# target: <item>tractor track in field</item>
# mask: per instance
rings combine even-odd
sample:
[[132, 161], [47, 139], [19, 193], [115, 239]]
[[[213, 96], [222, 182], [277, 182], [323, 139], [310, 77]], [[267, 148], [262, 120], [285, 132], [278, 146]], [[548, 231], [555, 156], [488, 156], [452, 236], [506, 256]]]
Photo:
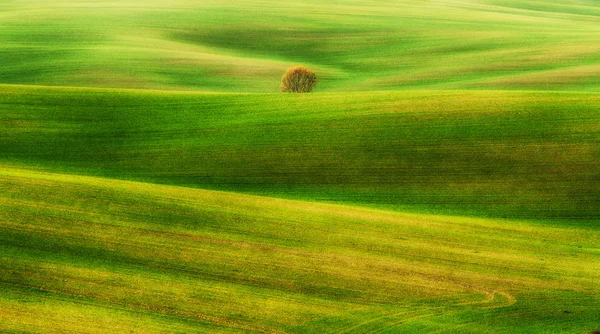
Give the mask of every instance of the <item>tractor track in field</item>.
[[[412, 317], [405, 318], [382, 329], [371, 333], [384, 333], [389, 331], [396, 327], [408, 322], [424, 318], [429, 318], [442, 315], [459, 312], [461, 311], [453, 308], [459, 305], [479, 305], [484, 307], [482, 308], [491, 309], [511, 306], [516, 303], [516, 299], [511, 295], [505, 292], [500, 291], [496, 290], [489, 291], [485, 290], [473, 289], [487, 296], [485, 300], [477, 302], [471, 302], [462, 304], [458, 304], [453, 306], [447, 307], [450, 309], [440, 312], [436, 312], [432, 314], [417, 315]], [[497, 295], [501, 295], [506, 299], [506, 303], [503, 303], [499, 305], [485, 306], [485, 305], [493, 303], [497, 299]], [[430, 309], [425, 309], [424, 311], [432, 310]]]
[[[474, 287], [468, 284], [452, 283], [451, 284], [465, 288], [486, 296], [484, 300], [480, 301], [461, 303], [450, 306], [429, 308], [413, 311], [407, 311], [379, 316], [340, 330], [334, 332], [337, 334], [343, 334], [348, 333], [365, 326], [376, 322], [380, 320], [406, 315], [409, 317], [404, 317], [400, 320], [389, 325], [377, 331], [369, 331], [372, 333], [383, 333], [405, 323], [419, 319], [435, 317], [461, 311], [456, 307], [463, 305], [478, 306], [483, 308], [490, 309], [513, 306], [517, 301], [516, 298], [509, 293], [497, 290], [488, 290], [478, 287]], [[498, 296], [502, 296], [505, 301], [497, 304]]]

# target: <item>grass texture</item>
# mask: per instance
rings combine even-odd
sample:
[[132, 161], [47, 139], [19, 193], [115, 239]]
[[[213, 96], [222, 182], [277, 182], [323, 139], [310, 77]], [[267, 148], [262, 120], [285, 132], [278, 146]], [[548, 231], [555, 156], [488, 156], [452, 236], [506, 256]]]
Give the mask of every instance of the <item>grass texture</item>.
[[[600, 3], [595, 0], [404, 0], [400, 1], [332, 0], [224, 0], [64, 1], [13, 0], [0, 2], [0, 332], [7, 333], [582, 333], [600, 330], [600, 71]], [[316, 72], [319, 82], [314, 94], [276, 94], [286, 68], [303, 64]]]
[[294, 96], [286, 94], [207, 94], [5, 86], [0, 89], [0, 160], [15, 164], [34, 165], [63, 173], [75, 173], [318, 201], [337, 201], [397, 209], [504, 217], [569, 220], [580, 225], [598, 225], [600, 197], [600, 95], [593, 93], [553, 92], [439, 91], [335, 93]]
[[600, 88], [600, 6], [596, 0], [532, 1], [496, 0], [372, 1], [350, 0], [339, 1], [211, 0], [80, 1], [69, 0], [61, 1], [13, 0], [0, 3], [0, 48], [1, 60], [0, 83], [243, 92], [277, 92], [281, 76], [289, 66], [304, 64], [315, 70], [320, 80], [319, 91], [414, 89], [492, 89], [575, 90], [596, 91]]
[[23, 170], [4, 166], [0, 170], [0, 268], [0, 331], [11, 333], [36, 332], [55, 333], [274, 332], [304, 333], [309, 332], [351, 333], [433, 332], [446, 333], [492, 332], [497, 333], [578, 333], [598, 327], [597, 306], [600, 301], [600, 262], [597, 229], [554, 227], [532, 223], [399, 213], [347, 206], [313, 203], [124, 181]]

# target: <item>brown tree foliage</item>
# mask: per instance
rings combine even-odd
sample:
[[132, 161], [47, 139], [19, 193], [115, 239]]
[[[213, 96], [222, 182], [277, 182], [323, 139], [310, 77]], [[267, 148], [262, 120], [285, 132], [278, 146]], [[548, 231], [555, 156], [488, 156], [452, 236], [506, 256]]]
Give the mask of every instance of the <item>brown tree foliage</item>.
[[296, 66], [288, 69], [283, 76], [280, 88], [282, 92], [286, 92], [301, 93], [311, 92], [313, 88], [317, 82], [317, 78], [315, 73], [309, 69], [303, 66]]

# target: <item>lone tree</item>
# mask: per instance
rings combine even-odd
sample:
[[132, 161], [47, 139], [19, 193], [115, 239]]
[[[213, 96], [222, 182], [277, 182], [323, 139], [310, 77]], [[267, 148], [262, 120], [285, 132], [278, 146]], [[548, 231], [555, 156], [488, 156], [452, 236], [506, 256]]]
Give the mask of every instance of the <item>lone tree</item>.
[[296, 66], [288, 69], [283, 76], [280, 88], [282, 92], [302, 93], [311, 92], [313, 88], [317, 82], [317, 78], [315, 73], [309, 69], [303, 66]]

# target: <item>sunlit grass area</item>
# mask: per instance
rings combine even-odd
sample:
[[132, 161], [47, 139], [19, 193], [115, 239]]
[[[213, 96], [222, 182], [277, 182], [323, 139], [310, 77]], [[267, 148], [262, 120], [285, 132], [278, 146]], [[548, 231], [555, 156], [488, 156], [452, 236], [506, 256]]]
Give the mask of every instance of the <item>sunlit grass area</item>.
[[329, 332], [350, 333], [442, 330], [449, 333], [481, 331], [504, 333], [526, 330], [530, 332], [576, 332], [595, 328], [600, 277], [597, 229], [551, 227], [534, 223], [399, 213], [345, 206], [303, 202], [88, 177], [44, 173], [4, 167], [0, 171], [3, 190], [0, 196], [1, 286], [0, 302], [3, 312], [1, 331], [54, 332], [175, 332], [204, 331], [227, 332]]
[[[215, 0], [65, 1], [16, 0], [0, 2], [0, 333], [599, 333], [600, 321], [600, 2], [593, 0], [404, 0], [400, 1], [332, 0]], [[279, 94], [281, 78], [286, 69], [301, 65], [316, 73], [319, 82], [311, 94]]]
[[600, 59], [600, 6], [594, 0], [556, 1], [288, 1], [133, 1], [119, 2], [97, 1], [34, 1], [18, 0], [0, 4], [0, 34], [3, 69], [0, 74], [0, 83], [11, 83], [78, 86], [146, 88], [246, 92], [277, 92], [279, 79], [287, 67], [300, 63], [311, 67], [319, 74], [321, 91], [379, 90], [418, 88], [439, 89], [525, 89], [598, 91], [600, 79], [598, 64]]
[[275, 94], [206, 94], [4, 86], [0, 90], [0, 126], [5, 138], [0, 144], [1, 158], [12, 163], [33, 164], [53, 171], [96, 175], [195, 187], [235, 191], [316, 201], [333, 201], [406, 210], [521, 218], [558, 218], [576, 224], [591, 225], [599, 218], [598, 202], [600, 198], [600, 135], [599, 95], [594, 93], [537, 92], [445, 91], [339, 93], [303, 95]]

